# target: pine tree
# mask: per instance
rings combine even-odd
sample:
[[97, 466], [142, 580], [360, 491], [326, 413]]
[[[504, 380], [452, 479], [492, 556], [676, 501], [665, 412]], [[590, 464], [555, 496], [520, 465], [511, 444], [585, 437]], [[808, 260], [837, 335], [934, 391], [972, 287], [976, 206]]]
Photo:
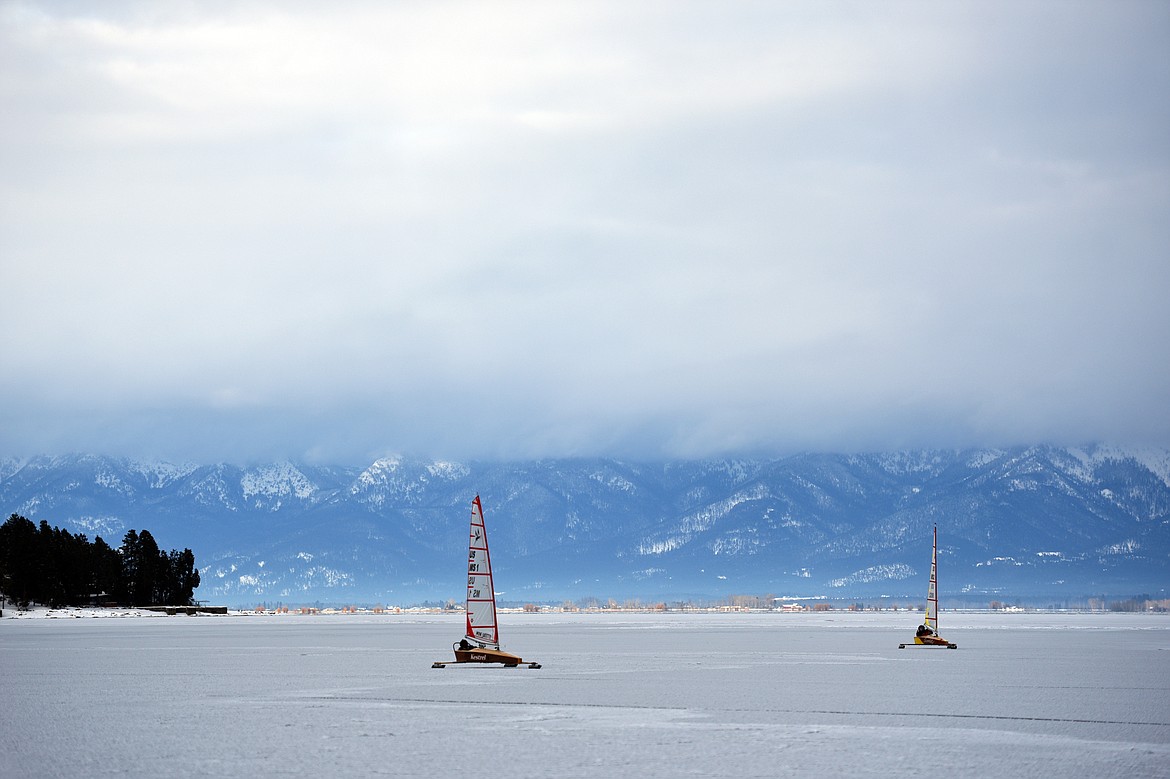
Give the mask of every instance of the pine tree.
[[13, 513], [0, 529], [0, 587], [17, 605], [26, 606], [35, 598], [35, 587], [38, 563], [36, 556], [37, 527], [29, 519]]

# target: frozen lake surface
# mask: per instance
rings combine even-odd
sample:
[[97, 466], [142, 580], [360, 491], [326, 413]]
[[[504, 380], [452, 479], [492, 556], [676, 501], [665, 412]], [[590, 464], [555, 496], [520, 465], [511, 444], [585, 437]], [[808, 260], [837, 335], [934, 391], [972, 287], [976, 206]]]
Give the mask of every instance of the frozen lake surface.
[[912, 636], [916, 614], [502, 614], [504, 648], [544, 664], [540, 670], [463, 666], [431, 669], [431, 661], [452, 659], [450, 645], [462, 634], [462, 616], [428, 615], [220, 616], [0, 620], [0, 776], [322, 776], [677, 777], [890, 776], [921, 772], [944, 776], [1170, 777], [1170, 615], [943, 614], [942, 633], [960, 649], [896, 648]]

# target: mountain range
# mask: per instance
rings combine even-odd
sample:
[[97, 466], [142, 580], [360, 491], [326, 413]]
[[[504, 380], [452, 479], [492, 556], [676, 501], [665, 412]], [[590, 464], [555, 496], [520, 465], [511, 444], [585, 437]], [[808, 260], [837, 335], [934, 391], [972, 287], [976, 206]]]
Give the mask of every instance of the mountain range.
[[503, 602], [552, 602], [590, 598], [671, 602], [720, 599], [735, 594], [855, 599], [924, 597], [930, 562], [931, 527], [939, 528], [939, 588], [944, 599], [984, 603], [993, 598], [1075, 599], [1093, 595], [1165, 597], [1170, 580], [1170, 449], [1032, 446], [1004, 449], [938, 450], [866, 454], [804, 454], [787, 457], [645, 462], [598, 458], [455, 463], [400, 456], [379, 459], [364, 467], [274, 463], [255, 465], [178, 465], [87, 454], [0, 460], [0, 510], [103, 539], [116, 548], [128, 529], [149, 529], [162, 548], [192, 548], [203, 579], [196, 598], [231, 605], [326, 603], [400, 604], [462, 599], [470, 501], [478, 493], [484, 506], [498, 595]]

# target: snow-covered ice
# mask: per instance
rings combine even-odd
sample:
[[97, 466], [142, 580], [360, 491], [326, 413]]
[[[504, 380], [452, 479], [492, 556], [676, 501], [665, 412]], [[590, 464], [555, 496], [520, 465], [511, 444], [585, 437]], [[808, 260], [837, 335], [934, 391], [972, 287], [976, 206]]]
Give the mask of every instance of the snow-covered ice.
[[405, 614], [387, 615], [132, 617], [121, 619], [7, 619], [0, 620], [0, 776], [338, 776], [677, 777], [888, 776], [922, 772], [950, 778], [992, 776], [1131, 777], [1170, 776], [1170, 615], [943, 614], [943, 633], [959, 650], [896, 648], [911, 637], [918, 616], [910, 613], [698, 614], [501, 614], [504, 648], [545, 665], [541, 670], [464, 666], [431, 669], [432, 660], [451, 660], [450, 644], [461, 636], [462, 616]]

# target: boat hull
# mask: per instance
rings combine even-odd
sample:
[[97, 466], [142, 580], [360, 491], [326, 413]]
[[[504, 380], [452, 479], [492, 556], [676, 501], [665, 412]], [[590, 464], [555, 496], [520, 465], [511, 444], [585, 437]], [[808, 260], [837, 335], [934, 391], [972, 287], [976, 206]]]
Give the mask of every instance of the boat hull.
[[913, 642], [908, 644], [900, 644], [899, 649], [904, 648], [909, 645], [910, 646], [940, 647], [950, 649], [956, 649], [957, 645], [937, 636], [916, 636]]
[[[485, 648], [477, 648], [468, 650], [454, 649], [455, 659], [453, 664], [501, 664], [506, 667], [516, 667], [520, 665], [525, 665], [530, 668], [539, 669], [541, 665], [535, 662], [527, 662], [518, 656], [501, 650]], [[435, 662], [432, 668], [443, 668], [449, 663]]]
[[513, 654], [504, 651], [484, 648], [485, 649], [458, 650], [454, 651], [456, 662], [461, 663], [499, 663], [509, 666], [516, 666], [523, 662], [522, 658]]

